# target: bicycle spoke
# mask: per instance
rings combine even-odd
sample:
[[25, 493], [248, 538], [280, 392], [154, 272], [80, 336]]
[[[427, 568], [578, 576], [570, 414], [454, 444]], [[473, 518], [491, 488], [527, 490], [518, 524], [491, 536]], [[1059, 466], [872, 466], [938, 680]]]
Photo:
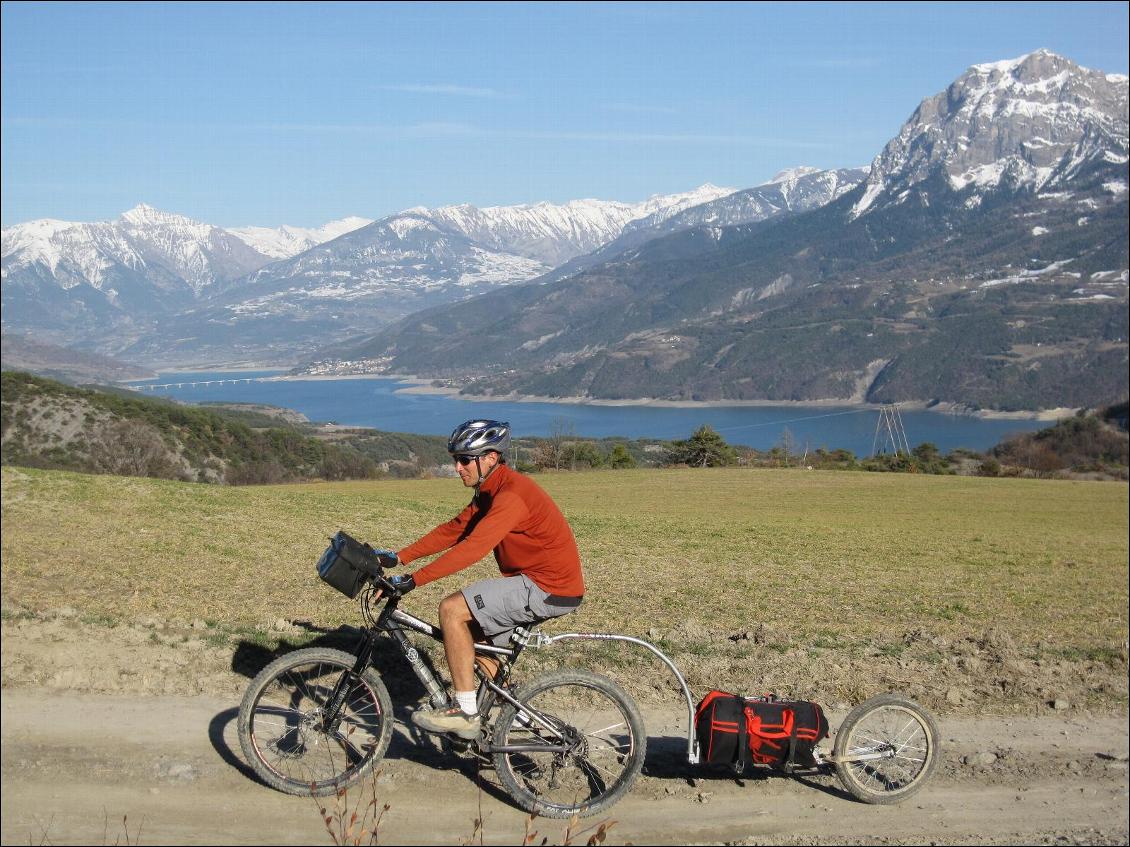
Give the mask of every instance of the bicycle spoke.
[[600, 729], [584, 733], [589, 736], [595, 736], [601, 733], [607, 732], [611, 730], [627, 726], [623, 720], [616, 723]]

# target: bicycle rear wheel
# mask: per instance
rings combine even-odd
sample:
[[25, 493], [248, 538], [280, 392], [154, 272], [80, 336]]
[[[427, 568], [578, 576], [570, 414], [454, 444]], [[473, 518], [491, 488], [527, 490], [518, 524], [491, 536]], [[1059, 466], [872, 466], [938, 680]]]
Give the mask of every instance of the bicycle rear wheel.
[[857, 706], [842, 723], [837, 732], [834, 747], [837, 775], [846, 789], [859, 800], [873, 804], [891, 804], [900, 802], [920, 790], [935, 769], [939, 754], [939, 735], [935, 722], [928, 712], [912, 700], [891, 693], [875, 697]]
[[[531, 813], [554, 818], [592, 815], [610, 807], [629, 791], [644, 764], [646, 736], [639, 711], [631, 697], [608, 678], [584, 670], [558, 671], [539, 678], [522, 688], [515, 696], [533, 712], [529, 714], [508, 703], [502, 710], [494, 730], [494, 747], [526, 747], [524, 752], [496, 752], [493, 759], [500, 782], [522, 808]], [[543, 718], [553, 729], [547, 729], [533, 715]]]
[[[392, 705], [385, 685], [371, 668], [356, 676], [352, 670], [357, 657], [339, 650], [312, 648], [291, 652], [268, 665], [252, 680], [241, 702], [238, 719], [238, 732], [243, 753], [256, 773], [267, 785], [289, 794], [308, 796], [329, 795], [362, 778], [383, 756], [392, 734]], [[343, 680], [348, 689], [337, 721], [327, 728], [322, 717], [338, 683]]]

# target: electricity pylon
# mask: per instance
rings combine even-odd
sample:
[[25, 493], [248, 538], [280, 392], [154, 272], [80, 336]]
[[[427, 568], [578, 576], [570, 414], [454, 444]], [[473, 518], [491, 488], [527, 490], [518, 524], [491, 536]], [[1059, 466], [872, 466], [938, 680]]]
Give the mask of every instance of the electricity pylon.
[[897, 404], [888, 404], [880, 407], [873, 441], [872, 456], [880, 455], [880, 447], [885, 453], [887, 446], [894, 455], [904, 453], [909, 456], [911, 452], [906, 433]]

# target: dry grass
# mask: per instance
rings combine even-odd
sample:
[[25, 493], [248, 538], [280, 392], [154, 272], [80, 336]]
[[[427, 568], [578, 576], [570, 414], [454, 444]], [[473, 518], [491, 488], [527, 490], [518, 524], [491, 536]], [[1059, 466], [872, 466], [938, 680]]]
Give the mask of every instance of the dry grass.
[[[1125, 660], [1127, 633], [1128, 491], [1126, 484], [827, 472], [721, 469], [549, 474], [537, 478], [559, 503], [575, 530], [585, 563], [589, 598], [579, 614], [546, 628], [648, 633], [679, 656], [726, 661], [743, 643], [726, 639], [763, 626], [753, 640], [784, 653], [798, 645], [848, 657], [898, 648], [916, 631], [941, 644], [992, 630], [1014, 643], [1079, 661]], [[329, 536], [339, 528], [377, 545], [399, 548], [458, 511], [468, 494], [453, 480], [416, 480], [230, 488], [149, 480], [3, 468], [3, 598], [34, 612], [71, 605], [82, 614], [120, 620], [152, 615], [186, 621], [202, 617], [237, 629], [283, 618], [305, 618], [325, 627], [358, 620], [353, 603], [320, 583], [313, 567]], [[420, 589], [409, 606], [430, 616], [441, 596], [468, 580], [498, 573], [488, 560], [462, 576]]]

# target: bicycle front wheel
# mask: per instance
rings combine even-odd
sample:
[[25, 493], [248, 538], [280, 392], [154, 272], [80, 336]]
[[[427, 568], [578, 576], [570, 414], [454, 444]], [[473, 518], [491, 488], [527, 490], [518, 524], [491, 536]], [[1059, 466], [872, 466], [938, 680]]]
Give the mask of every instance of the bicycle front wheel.
[[593, 815], [610, 807], [629, 791], [643, 766], [646, 748], [646, 736], [641, 716], [632, 698], [608, 678], [584, 670], [554, 672], [539, 678], [522, 688], [515, 697], [529, 709], [520, 710], [510, 703], [503, 707], [495, 728], [493, 745], [504, 750], [493, 754], [499, 781], [525, 811], [552, 818]]
[[[383, 757], [391, 736], [393, 722], [391, 702], [386, 687], [371, 667], [359, 675], [352, 673], [357, 657], [339, 650], [312, 648], [291, 652], [268, 665], [251, 682], [243, 698], [238, 715], [238, 732], [243, 753], [256, 773], [267, 785], [289, 794], [308, 796], [329, 795], [361, 779]], [[326, 722], [326, 711], [339, 685], [344, 686], [344, 699], [336, 719]]]
[[920, 790], [935, 768], [939, 754], [939, 736], [936, 724], [928, 712], [912, 700], [891, 693], [875, 697], [859, 705], [851, 712], [837, 731], [834, 747], [837, 775], [846, 789], [859, 800], [873, 804], [891, 804], [900, 802]]

